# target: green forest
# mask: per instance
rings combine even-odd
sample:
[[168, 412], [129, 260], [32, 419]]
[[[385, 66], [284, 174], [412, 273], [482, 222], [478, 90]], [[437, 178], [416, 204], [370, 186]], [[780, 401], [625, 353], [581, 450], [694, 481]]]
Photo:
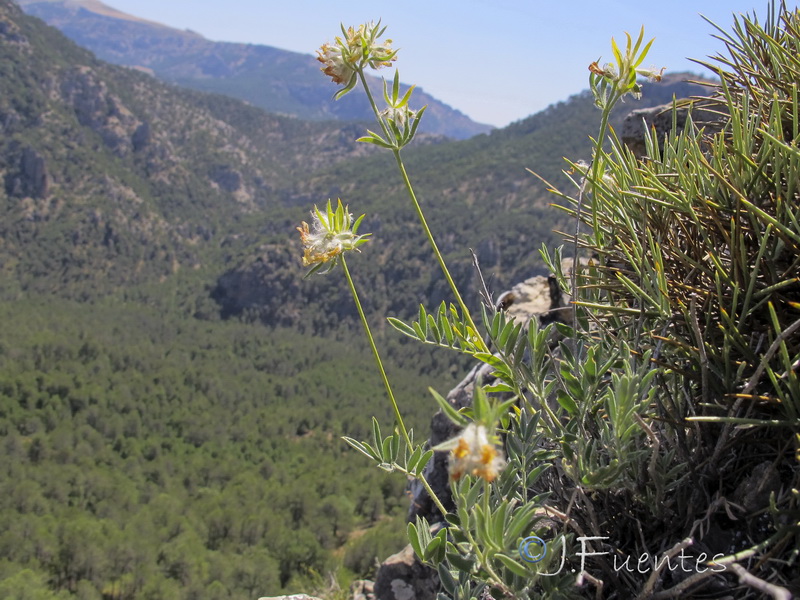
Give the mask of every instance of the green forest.
[[[245, 598], [320, 585], [328, 572], [341, 572], [343, 580], [372, 571], [375, 556], [392, 553], [403, 540], [404, 480], [370, 468], [338, 438], [367, 434], [371, 412], [388, 420], [382, 409], [380, 380], [363, 366], [370, 357], [350, 341], [299, 336], [296, 331], [226, 322], [206, 322], [172, 316], [144, 307], [29, 300], [0, 303], [3, 337], [0, 343], [0, 430], [3, 446], [0, 534], [0, 598]], [[432, 356], [424, 359], [431, 372], [398, 378], [405, 407], [424, 431], [431, 405], [422, 392], [425, 385], [442, 385], [447, 366]], [[395, 524], [378, 535], [362, 535], [389, 520]]]

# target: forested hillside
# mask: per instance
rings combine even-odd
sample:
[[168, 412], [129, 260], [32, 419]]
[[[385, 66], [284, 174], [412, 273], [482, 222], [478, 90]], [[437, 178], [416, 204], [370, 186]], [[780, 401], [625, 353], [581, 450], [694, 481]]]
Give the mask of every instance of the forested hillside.
[[[342, 580], [369, 573], [375, 557], [398, 549], [403, 527], [389, 522], [404, 516], [403, 479], [373, 470], [339, 440], [340, 435], [365, 436], [372, 413], [388, 423], [380, 380], [364, 366], [369, 360], [344, 283], [336, 275], [303, 282], [295, 227], [313, 205], [341, 195], [355, 213], [368, 212], [362, 229], [375, 237], [351, 263], [369, 314], [380, 331], [385, 314], [408, 314], [421, 301], [432, 305], [449, 297], [419, 236], [409, 228], [414, 216], [403, 200], [388, 157], [354, 141], [364, 126], [275, 116], [231, 98], [175, 88], [136, 71], [103, 63], [7, 0], [0, 0], [0, 430], [4, 452], [0, 465], [0, 598], [16, 593], [31, 598], [245, 598], [313, 588], [335, 571]], [[554, 245], [560, 217], [543, 185], [524, 170], [527, 166], [555, 181], [566, 157], [588, 154], [587, 123], [597, 119], [588, 96], [580, 95], [506, 129], [457, 143], [423, 135], [408, 152], [408, 163], [459, 282], [476, 294], [469, 247], [472, 243], [494, 291], [543, 270], [534, 253], [542, 242]], [[416, 430], [425, 430], [433, 408], [427, 386], [446, 392], [466, 367], [450, 355], [421, 349], [386, 331], [380, 333], [401, 406]]]

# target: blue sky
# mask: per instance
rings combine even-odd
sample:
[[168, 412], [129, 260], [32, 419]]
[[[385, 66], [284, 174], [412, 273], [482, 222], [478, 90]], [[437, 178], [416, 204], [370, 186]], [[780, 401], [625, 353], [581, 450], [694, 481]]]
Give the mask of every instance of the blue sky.
[[703, 59], [722, 50], [722, 44], [712, 37], [716, 30], [699, 16], [703, 14], [729, 32], [734, 13], [755, 13], [763, 20], [769, 0], [678, 0], [656, 2], [647, 0], [605, 0], [596, 2], [552, 0], [405, 0], [401, 2], [308, 0], [105, 0], [106, 4], [133, 15], [199, 33], [212, 40], [263, 44], [313, 55], [324, 41], [331, 41], [339, 31], [340, 21], [348, 25], [381, 19], [388, 28], [386, 34], [400, 51], [396, 65], [404, 82], [416, 85], [479, 122], [502, 126], [527, 116], [588, 87], [588, 64], [601, 57], [601, 63], [611, 59], [610, 37], [623, 41], [626, 30], [635, 36], [644, 24], [646, 39], [657, 38], [643, 66], [665, 67], [669, 70], [709, 74], [686, 57]]

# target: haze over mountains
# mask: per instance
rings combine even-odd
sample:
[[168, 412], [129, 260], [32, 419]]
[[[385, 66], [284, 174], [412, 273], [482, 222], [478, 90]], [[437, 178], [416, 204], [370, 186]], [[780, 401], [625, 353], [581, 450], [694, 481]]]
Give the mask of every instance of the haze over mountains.
[[[456, 357], [409, 344], [384, 328], [386, 315], [409, 316], [422, 302], [431, 307], [450, 298], [408, 205], [390, 155], [353, 141], [363, 133], [364, 123], [308, 120], [271, 113], [228, 96], [181, 88], [138, 71], [104, 62], [7, 0], [0, 0], [0, 381], [0, 430], [5, 460], [0, 469], [0, 597], [73, 598], [246, 598], [309, 590], [315, 573], [336, 572], [342, 579], [369, 574], [374, 556], [397, 550], [384, 543], [402, 538], [403, 526], [385, 528], [404, 513], [403, 481], [377, 472], [343, 446], [338, 436], [366, 436], [373, 413], [385, 425], [392, 421], [378, 377], [366, 368], [370, 360], [347, 288], [339, 273], [303, 281], [295, 228], [314, 204], [341, 197], [355, 214], [367, 213], [361, 230], [375, 236], [350, 263], [366, 309], [375, 324], [400, 404], [417, 430], [426, 429], [433, 408], [426, 386], [445, 392], [465, 367]], [[542, 271], [536, 248], [560, 243], [552, 229], [565, 226], [564, 214], [549, 206], [554, 196], [524, 168], [530, 167], [555, 184], [567, 186], [563, 157], [586, 158], [599, 115], [588, 94], [582, 93], [509, 127], [455, 142], [434, 134], [419, 139], [406, 153], [409, 172], [453, 273], [474, 305], [478, 287], [469, 249], [474, 247], [493, 292]], [[623, 110], [661, 103], [699, 89], [674, 79], [644, 89], [644, 102], [624, 105]], [[318, 79], [320, 97], [307, 107], [331, 104], [332, 86], [311, 59], [308, 73]], [[105, 23], [157, 26], [105, 16]], [[188, 46], [212, 44], [185, 33]], [[275, 51], [278, 66], [295, 63]], [[252, 50], [258, 64], [269, 51]], [[100, 16], [78, 11], [87, 22]]]
[[[195, 32], [175, 29], [122, 13], [96, 0], [19, 0], [26, 13], [39, 17], [102, 59], [117, 64], [143, 69], [165, 80], [198, 90], [222, 93], [239, 98], [273, 113], [308, 119], [372, 120], [372, 113], [363, 95], [352, 94], [337, 102], [331, 102], [331, 84], [319, 75], [319, 64], [313, 57], [268, 46], [210, 41]], [[461, 139], [492, 130], [490, 126], [473, 122], [469, 118], [418, 89], [415, 96], [417, 106], [428, 105], [428, 116], [422, 126], [423, 131]], [[380, 79], [372, 76], [371, 81], [378, 96], [382, 93]]]

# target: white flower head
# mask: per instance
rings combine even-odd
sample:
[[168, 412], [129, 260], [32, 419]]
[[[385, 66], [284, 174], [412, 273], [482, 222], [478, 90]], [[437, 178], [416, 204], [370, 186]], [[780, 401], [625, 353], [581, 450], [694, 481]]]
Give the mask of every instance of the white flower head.
[[380, 27], [380, 21], [377, 25], [371, 22], [360, 25], [358, 28], [351, 27], [347, 28], [341, 27], [343, 37], [336, 37], [334, 43], [325, 43], [318, 51], [317, 60], [323, 63], [322, 71], [332, 79], [334, 83], [345, 86], [335, 95], [337, 99], [350, 91], [356, 85], [358, 73], [363, 73], [364, 68], [378, 69], [385, 66], [390, 66], [392, 61], [396, 60], [397, 50], [392, 50], [391, 46], [392, 40], [378, 41], [386, 29]]
[[332, 79], [334, 83], [348, 85], [355, 79], [357, 73], [351, 56], [345, 56], [342, 45], [325, 43], [318, 51], [318, 60], [325, 65], [320, 69]]
[[354, 222], [352, 216], [339, 198], [336, 210], [332, 209], [330, 199], [324, 212], [315, 207], [311, 213], [312, 221], [311, 226], [303, 221], [301, 226], [296, 228], [300, 234], [304, 249], [302, 260], [304, 266], [312, 266], [310, 274], [318, 270], [328, 262], [328, 267], [322, 272], [326, 273], [333, 269], [342, 253], [352, 250], [357, 250], [360, 245], [367, 242], [369, 234], [357, 235], [357, 231], [364, 214]]
[[463, 430], [460, 435], [438, 446], [436, 450], [450, 450], [449, 472], [451, 479], [458, 480], [466, 474], [482, 478], [490, 482], [495, 479], [506, 463], [501, 450], [492, 442], [485, 426], [470, 422]]

